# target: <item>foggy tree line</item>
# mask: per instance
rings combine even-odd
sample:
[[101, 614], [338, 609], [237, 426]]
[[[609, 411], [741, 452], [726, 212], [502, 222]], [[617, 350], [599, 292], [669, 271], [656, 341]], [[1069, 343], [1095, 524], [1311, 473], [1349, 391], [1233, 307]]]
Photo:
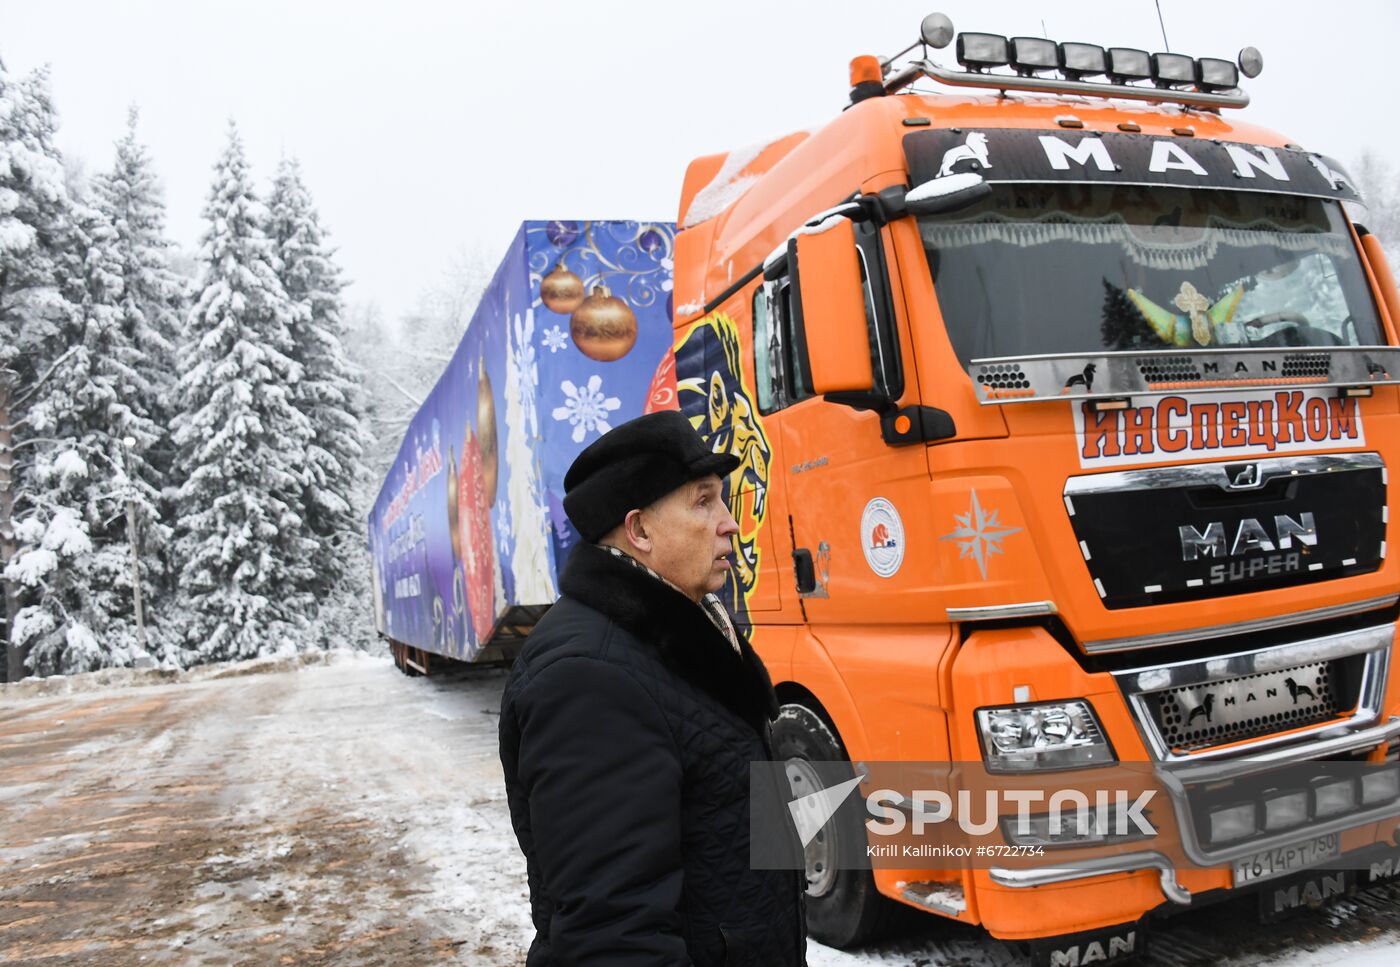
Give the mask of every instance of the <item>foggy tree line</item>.
[[55, 114], [45, 70], [15, 78], [0, 65], [0, 549], [3, 553], [5, 677], [63, 673], [150, 662], [177, 666], [320, 646], [366, 630], [364, 527], [367, 397], [349, 352], [340, 273], [296, 161], [282, 161], [266, 193], [255, 184], [234, 125], [213, 170], [194, 279], [176, 272], [180, 254], [166, 237], [161, 188], [132, 112], [110, 163], [86, 183], [68, 176], [55, 142]]

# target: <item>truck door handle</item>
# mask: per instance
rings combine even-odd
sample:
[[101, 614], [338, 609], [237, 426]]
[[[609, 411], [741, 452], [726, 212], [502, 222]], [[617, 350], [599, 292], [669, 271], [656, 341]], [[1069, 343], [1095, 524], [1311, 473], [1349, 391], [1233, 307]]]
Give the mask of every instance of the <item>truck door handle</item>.
[[792, 553], [798, 594], [808, 594], [816, 590], [816, 577], [813, 557], [811, 551], [805, 548], [796, 548]]

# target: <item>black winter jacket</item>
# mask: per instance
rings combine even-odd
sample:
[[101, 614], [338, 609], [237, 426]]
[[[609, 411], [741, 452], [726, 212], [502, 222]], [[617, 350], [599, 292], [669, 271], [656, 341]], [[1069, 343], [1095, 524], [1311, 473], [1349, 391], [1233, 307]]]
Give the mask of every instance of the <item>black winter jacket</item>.
[[745, 965], [780, 967], [805, 964], [801, 874], [788, 870], [750, 869], [750, 761], [769, 759], [768, 728], [777, 707], [768, 673], [741, 633], [742, 658], [694, 602], [640, 569], [589, 543], [576, 546], [560, 580], [562, 596], [532, 632], [506, 681], [500, 722], [500, 749], [513, 825], [526, 858], [535, 935], [527, 967], [563, 965]]

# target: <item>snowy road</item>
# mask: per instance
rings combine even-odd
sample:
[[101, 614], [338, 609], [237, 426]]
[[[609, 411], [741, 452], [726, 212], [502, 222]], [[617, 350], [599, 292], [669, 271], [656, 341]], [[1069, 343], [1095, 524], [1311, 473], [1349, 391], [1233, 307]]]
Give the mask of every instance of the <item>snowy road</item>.
[[[523, 862], [511, 834], [496, 751], [496, 717], [503, 672], [476, 669], [428, 679], [405, 679], [386, 660], [339, 653], [324, 661], [262, 661], [193, 673], [176, 682], [153, 684], [153, 673], [117, 673], [112, 684], [90, 675], [0, 688], [0, 964], [161, 964], [512, 965], [521, 963], [529, 935]], [[1178, 965], [1282, 963], [1297, 965], [1393, 963], [1400, 952], [1400, 889], [1391, 887], [1261, 928], [1246, 903], [1189, 912], [1154, 930], [1148, 963]], [[1023, 963], [1020, 950], [965, 927], [930, 920], [913, 934], [856, 954], [810, 947], [812, 967], [996, 965]]]

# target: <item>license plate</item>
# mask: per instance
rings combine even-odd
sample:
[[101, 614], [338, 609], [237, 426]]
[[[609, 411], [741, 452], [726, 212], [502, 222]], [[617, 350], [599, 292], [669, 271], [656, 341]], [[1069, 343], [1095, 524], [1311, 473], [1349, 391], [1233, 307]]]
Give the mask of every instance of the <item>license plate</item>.
[[1338, 833], [1316, 837], [1283, 847], [1263, 851], [1234, 861], [1234, 883], [1236, 887], [1267, 880], [1295, 871], [1308, 868], [1339, 855], [1340, 845]]

